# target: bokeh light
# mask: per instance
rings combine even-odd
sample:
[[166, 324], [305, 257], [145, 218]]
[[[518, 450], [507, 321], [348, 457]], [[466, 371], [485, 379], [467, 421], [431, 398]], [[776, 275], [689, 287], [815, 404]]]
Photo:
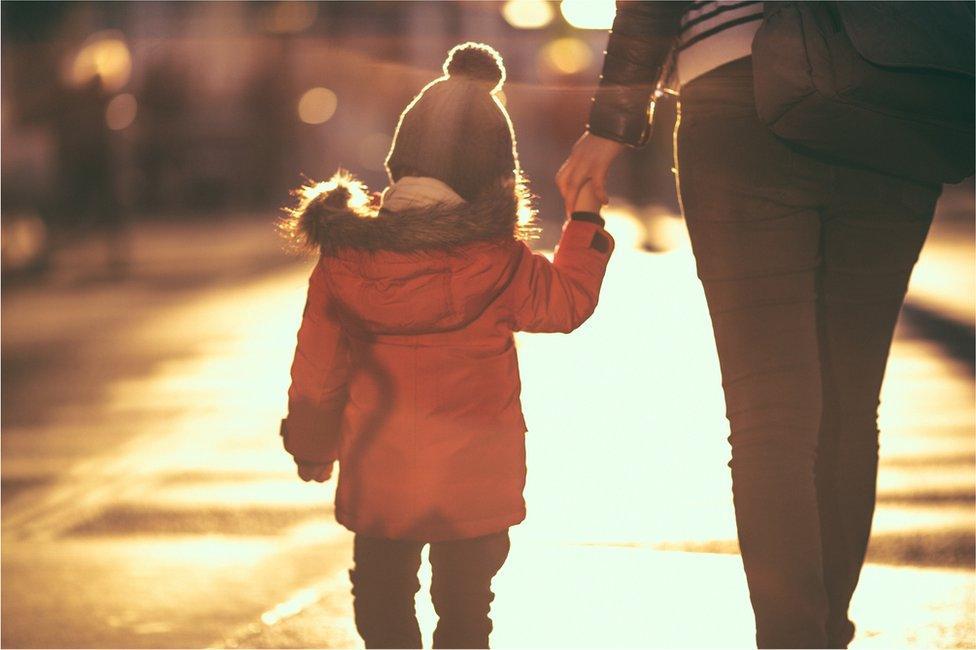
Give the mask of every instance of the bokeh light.
[[298, 113], [301, 120], [308, 124], [321, 124], [329, 120], [334, 115], [338, 103], [336, 94], [327, 88], [319, 87], [313, 87], [304, 93], [298, 102]]
[[113, 92], [120, 90], [128, 82], [132, 69], [131, 55], [128, 47], [119, 32], [107, 31], [93, 35], [75, 56], [67, 70], [65, 77], [69, 85], [76, 87], [84, 86], [97, 77], [106, 91]]
[[579, 38], [571, 37], [563, 37], [555, 40], [545, 46], [540, 54], [542, 64], [550, 70], [563, 74], [577, 74], [587, 69], [593, 63], [593, 53], [589, 45]]
[[35, 216], [24, 217], [20, 216], [11, 218], [5, 215], [3, 227], [3, 236], [0, 240], [0, 250], [2, 250], [2, 263], [4, 270], [23, 267], [35, 260], [43, 250], [48, 238], [47, 228], [42, 220]]
[[554, 12], [548, 0], [507, 0], [501, 8], [502, 14], [506, 21], [512, 26], [519, 29], [536, 29], [544, 27], [554, 19]]
[[611, 28], [615, 14], [615, 3], [611, 0], [561, 0], [560, 11], [567, 22], [574, 27], [581, 29], [589, 29], [606, 30]]
[[111, 130], [122, 130], [128, 127], [135, 119], [138, 107], [136, 99], [132, 94], [126, 93], [115, 96], [106, 107], [106, 123]]
[[268, 31], [281, 34], [302, 32], [313, 25], [318, 13], [316, 3], [310, 2], [289, 0], [280, 2], [271, 3], [268, 7], [268, 13], [265, 18], [265, 27]]
[[359, 161], [363, 167], [371, 171], [382, 171], [384, 168], [384, 163], [393, 138], [389, 134], [378, 132], [367, 134], [361, 141], [359, 152]]

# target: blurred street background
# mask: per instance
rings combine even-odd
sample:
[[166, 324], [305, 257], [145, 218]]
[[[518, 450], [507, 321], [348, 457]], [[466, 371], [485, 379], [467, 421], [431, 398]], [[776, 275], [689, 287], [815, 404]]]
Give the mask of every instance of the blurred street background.
[[[2, 646], [7, 647], [362, 647], [353, 627], [348, 581], [352, 537], [331, 518], [333, 484], [301, 484], [277, 434], [311, 260], [285, 254], [273, 222], [291, 187], [344, 166], [381, 190], [382, 164], [400, 109], [434, 75], [451, 44], [482, 40], [500, 49], [509, 71], [504, 96], [519, 138], [521, 161], [540, 200], [544, 251], [555, 242], [563, 212], [552, 178], [584, 124], [613, 8], [601, 0], [468, 3], [168, 3], [2, 3], [2, 32], [2, 455]], [[728, 472], [727, 424], [710, 324], [677, 206], [670, 166], [674, 104], [659, 104], [655, 134], [648, 148], [630, 153], [613, 168], [608, 228], [619, 241], [597, 314], [573, 336], [519, 335], [529, 449], [528, 520], [513, 530], [513, 554], [496, 580], [495, 647], [747, 647], [753, 644], [752, 615], [737, 549]], [[976, 386], [975, 382], [976, 266], [973, 181], [946, 188], [898, 329], [882, 397], [879, 504], [868, 560], [853, 608], [859, 631], [851, 647], [976, 647]], [[421, 591], [419, 609], [428, 644], [434, 614]]]

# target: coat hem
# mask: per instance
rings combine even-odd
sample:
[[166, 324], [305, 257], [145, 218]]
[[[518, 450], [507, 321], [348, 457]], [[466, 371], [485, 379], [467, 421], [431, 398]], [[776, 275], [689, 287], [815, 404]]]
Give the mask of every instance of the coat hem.
[[[355, 534], [379, 538], [429, 542], [437, 542], [476, 538], [500, 532], [524, 521], [526, 514], [524, 507], [521, 511], [500, 516], [455, 523], [448, 523], [440, 526], [420, 525], [414, 527], [409, 525], [395, 526], [386, 525], [372, 526], [364, 525], [338, 507], [335, 508], [335, 517], [337, 522]], [[391, 529], [405, 531], [391, 533]]]

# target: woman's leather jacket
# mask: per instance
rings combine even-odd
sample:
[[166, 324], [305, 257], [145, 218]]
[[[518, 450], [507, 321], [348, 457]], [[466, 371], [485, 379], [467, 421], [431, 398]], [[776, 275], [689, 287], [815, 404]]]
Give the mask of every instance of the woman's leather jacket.
[[599, 86], [594, 96], [587, 130], [595, 135], [633, 146], [642, 146], [650, 136], [650, 119], [649, 112], [651, 97], [679, 33], [680, 17], [692, 2], [653, 1], [649, 2], [620, 1], [609, 37]]

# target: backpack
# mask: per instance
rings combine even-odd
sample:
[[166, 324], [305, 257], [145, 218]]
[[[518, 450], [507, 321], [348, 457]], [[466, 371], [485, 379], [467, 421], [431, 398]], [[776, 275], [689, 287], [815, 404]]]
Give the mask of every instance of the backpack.
[[974, 173], [974, 113], [976, 109], [974, 78], [974, 16], [972, 2], [822, 2], [765, 2], [764, 19], [752, 43], [757, 114], [775, 135], [801, 148], [839, 161], [922, 182], [956, 183]]

